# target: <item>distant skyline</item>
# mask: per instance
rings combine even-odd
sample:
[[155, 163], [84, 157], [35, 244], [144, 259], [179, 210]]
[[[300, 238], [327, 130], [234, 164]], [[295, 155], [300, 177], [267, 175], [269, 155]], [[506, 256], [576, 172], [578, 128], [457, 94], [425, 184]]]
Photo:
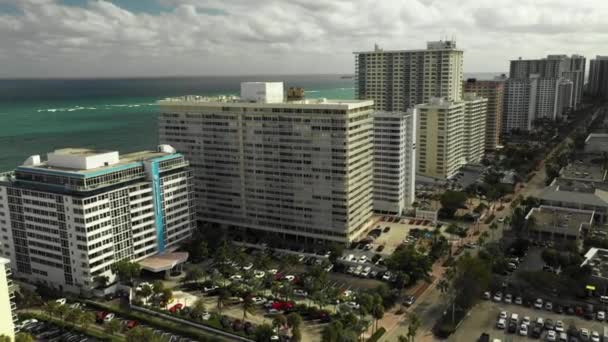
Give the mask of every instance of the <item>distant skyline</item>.
[[290, 74], [353, 74], [354, 64], [353, 51], [371, 50], [376, 42], [383, 49], [424, 49], [427, 41], [454, 37], [459, 48], [465, 51], [464, 72], [502, 72], [509, 70], [509, 60], [519, 58], [540, 58], [550, 54], [581, 54], [589, 58], [608, 54], [608, 2], [597, 0], [575, 2], [562, 0], [493, 1], [481, 0], [415, 0], [393, 1], [357, 0], [112, 0], [0, 0], [0, 78], [63, 78]]

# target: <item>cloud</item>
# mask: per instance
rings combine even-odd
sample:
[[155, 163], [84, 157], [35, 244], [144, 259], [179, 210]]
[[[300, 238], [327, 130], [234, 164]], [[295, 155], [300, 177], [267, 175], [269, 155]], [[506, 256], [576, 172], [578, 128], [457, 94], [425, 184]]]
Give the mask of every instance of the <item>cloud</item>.
[[289, 0], [148, 0], [163, 11], [137, 11], [121, 7], [121, 1], [85, 0], [82, 6], [66, 5], [58, 0], [0, 0], [0, 58], [3, 64], [0, 77], [55, 77], [232, 74], [350, 73], [354, 67], [352, 51], [369, 50], [376, 42], [386, 49], [423, 48], [427, 40], [436, 40], [443, 36], [456, 37], [459, 46], [465, 50], [465, 71], [504, 71], [508, 69], [508, 60], [518, 57], [540, 57], [548, 53], [577, 53], [589, 56], [608, 53], [602, 50], [608, 40], [608, 1], [588, 0], [583, 3], [563, 0], [523, 0], [516, 3], [506, 0], [403, 0]]

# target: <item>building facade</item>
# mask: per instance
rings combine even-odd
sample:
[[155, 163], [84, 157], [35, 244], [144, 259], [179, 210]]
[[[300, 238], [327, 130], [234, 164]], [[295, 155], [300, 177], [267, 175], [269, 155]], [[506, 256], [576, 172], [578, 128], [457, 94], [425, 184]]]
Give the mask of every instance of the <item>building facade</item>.
[[58, 288], [63, 291], [77, 292], [89, 290], [95, 285], [96, 277], [106, 276], [112, 281], [111, 265], [120, 260], [136, 261], [175, 249], [179, 243], [189, 238], [195, 226], [193, 207], [192, 174], [184, 157], [169, 146], [161, 145], [157, 151], [147, 151], [121, 155], [115, 151], [104, 152], [87, 149], [62, 149], [49, 153], [45, 162], [36, 154], [12, 172], [3, 174], [0, 180], [0, 208], [2, 237], [8, 246], [4, 252], [17, 276]]
[[608, 99], [608, 56], [598, 56], [590, 61], [590, 65], [588, 81], [588, 90], [590, 95], [598, 97], [605, 99]]
[[418, 105], [416, 108], [419, 114], [419, 123], [417, 131], [417, 143], [416, 148], [417, 152], [418, 174], [428, 177], [442, 179], [449, 178], [456, 174], [460, 168], [468, 163], [477, 163], [483, 158], [485, 142], [485, 130], [487, 99], [478, 97], [473, 94], [467, 93], [464, 100], [454, 102], [439, 98], [432, 99], [429, 103]]
[[466, 161], [469, 164], [479, 164], [483, 158], [485, 150], [485, 146], [487, 114], [488, 99], [483, 97], [478, 96], [474, 93], [465, 93], [463, 101], [465, 106], [463, 132], [464, 130], [464, 149]]
[[564, 55], [548, 55], [546, 58], [525, 60], [521, 59], [511, 61], [509, 77], [512, 79], [526, 79], [535, 74], [540, 78], [556, 79], [565, 78], [573, 82], [573, 89], [572, 100], [569, 106], [577, 110], [582, 100], [586, 62], [585, 56], [575, 55], [570, 56]]
[[538, 77], [530, 77], [523, 79], [508, 79], [505, 83], [505, 88], [503, 112], [503, 119], [502, 130], [504, 134], [515, 130], [527, 131], [532, 130], [532, 123], [534, 119], [536, 111], [537, 91]]
[[483, 80], [469, 79], [463, 83], [464, 92], [475, 93], [479, 96], [488, 99], [487, 108], [485, 128], [485, 150], [495, 150], [499, 143], [499, 139], [502, 128], [504, 89], [504, 82], [496, 80]]
[[194, 171], [198, 219], [203, 222], [256, 236], [270, 235], [297, 241], [308, 239], [347, 243], [355, 239], [368, 228], [373, 208], [372, 190], [373, 180], [373, 101], [333, 100], [319, 99], [313, 100], [283, 101], [279, 103], [253, 102], [242, 98], [230, 97], [209, 98], [193, 96], [160, 100], [159, 136], [160, 142], [172, 144], [190, 160]]
[[14, 292], [11, 277], [10, 260], [0, 257], [0, 319], [2, 323], [0, 325], [0, 335], [8, 336], [13, 341], [15, 334], [15, 323], [17, 322], [16, 307], [14, 300]]
[[374, 135], [373, 141], [374, 149], [374, 164], [373, 193], [374, 211], [383, 214], [402, 215], [406, 209], [410, 208], [415, 199], [416, 149], [416, 138], [417, 114], [415, 109], [411, 109], [406, 112], [387, 112], [379, 111], [375, 112], [373, 125]]
[[360, 52], [355, 52], [355, 94], [358, 99], [369, 99], [374, 101], [376, 110], [389, 111], [404, 111], [418, 104], [427, 103], [432, 97], [441, 97], [451, 101], [461, 100], [462, 94], [463, 68], [463, 51], [457, 49], [455, 41], [440, 41], [438, 42], [428, 42], [426, 50], [403, 50], [385, 51], [376, 47], [374, 51]]

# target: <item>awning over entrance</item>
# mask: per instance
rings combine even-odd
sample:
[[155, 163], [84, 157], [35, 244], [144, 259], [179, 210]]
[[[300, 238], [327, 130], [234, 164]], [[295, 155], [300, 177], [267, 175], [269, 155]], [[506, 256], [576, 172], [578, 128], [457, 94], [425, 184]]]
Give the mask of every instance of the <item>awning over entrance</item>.
[[174, 252], [172, 253], [165, 253], [161, 255], [155, 255], [144, 259], [138, 262], [142, 269], [155, 273], [165, 271], [171, 270], [176, 266], [187, 261], [188, 257], [189, 256], [187, 252]]

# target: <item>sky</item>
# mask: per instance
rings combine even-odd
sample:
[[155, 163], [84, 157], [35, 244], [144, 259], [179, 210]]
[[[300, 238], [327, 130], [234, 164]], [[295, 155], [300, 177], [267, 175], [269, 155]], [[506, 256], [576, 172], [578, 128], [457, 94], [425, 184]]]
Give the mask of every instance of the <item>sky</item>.
[[519, 58], [539, 58], [549, 54], [582, 54], [588, 58], [608, 53], [608, 0], [271, 0], [0, 0], [0, 78], [28, 77], [133, 77], [144, 76], [286, 74], [349, 74], [354, 72], [353, 51], [372, 50], [375, 43], [386, 50], [425, 48], [426, 42], [444, 37], [455, 38], [458, 47], [465, 51], [464, 72], [508, 72], [508, 60]]

